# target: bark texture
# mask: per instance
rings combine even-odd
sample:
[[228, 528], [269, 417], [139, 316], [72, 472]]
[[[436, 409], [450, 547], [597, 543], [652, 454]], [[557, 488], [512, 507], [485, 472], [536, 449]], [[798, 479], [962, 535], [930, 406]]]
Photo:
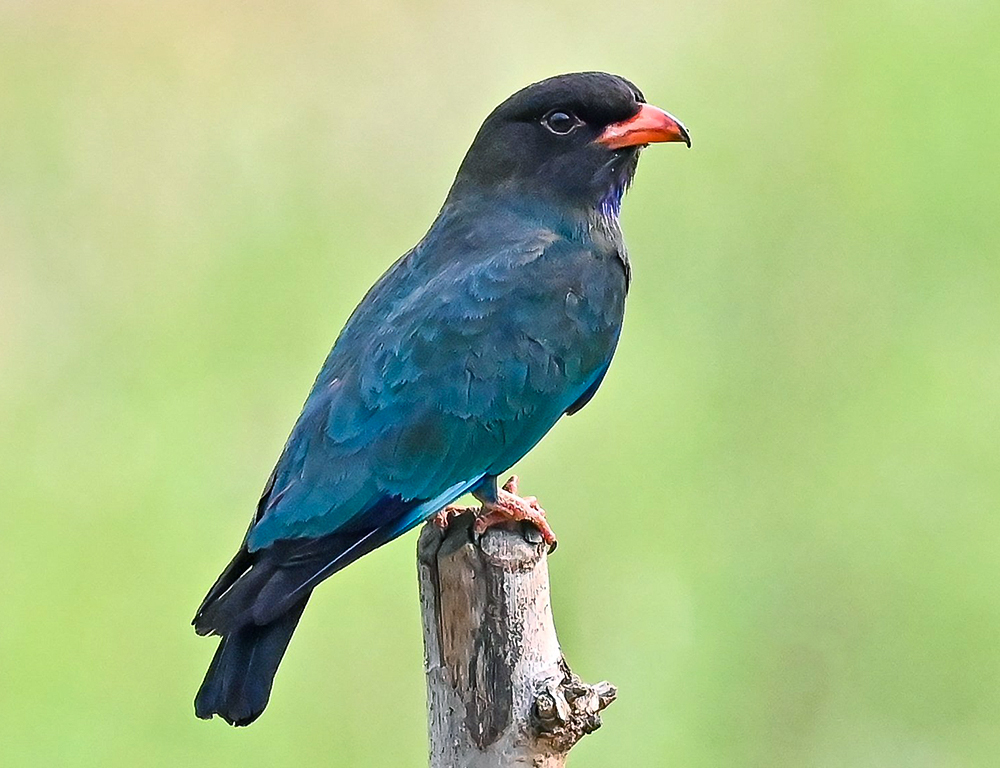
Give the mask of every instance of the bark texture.
[[470, 514], [454, 519], [445, 533], [431, 523], [424, 527], [417, 547], [427, 682], [431, 768], [507, 768], [514, 766], [553, 768], [564, 766], [569, 750], [581, 737], [601, 726], [600, 712], [615, 698], [616, 689], [607, 682], [587, 686], [571, 672], [560, 651], [551, 614], [546, 546], [536, 528], [528, 523], [491, 528], [480, 537], [473, 535]]

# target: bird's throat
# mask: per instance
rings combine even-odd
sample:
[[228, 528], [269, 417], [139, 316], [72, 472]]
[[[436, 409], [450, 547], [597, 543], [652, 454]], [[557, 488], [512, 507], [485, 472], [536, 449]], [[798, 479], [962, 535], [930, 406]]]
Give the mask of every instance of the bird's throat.
[[628, 186], [628, 180], [623, 180], [622, 182], [615, 185], [605, 193], [598, 203], [598, 211], [604, 217], [617, 219], [619, 216], [623, 198]]

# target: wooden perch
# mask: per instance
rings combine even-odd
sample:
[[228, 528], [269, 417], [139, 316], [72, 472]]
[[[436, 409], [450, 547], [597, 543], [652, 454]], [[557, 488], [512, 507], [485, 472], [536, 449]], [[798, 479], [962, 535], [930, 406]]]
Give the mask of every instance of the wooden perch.
[[600, 713], [616, 696], [616, 688], [607, 682], [587, 686], [571, 672], [560, 651], [551, 613], [546, 547], [536, 527], [526, 523], [491, 528], [480, 537], [472, 533], [470, 513], [454, 519], [446, 532], [431, 523], [425, 525], [417, 546], [427, 685], [431, 768], [507, 768], [514, 766], [557, 768], [564, 766], [571, 746], [601, 725]]

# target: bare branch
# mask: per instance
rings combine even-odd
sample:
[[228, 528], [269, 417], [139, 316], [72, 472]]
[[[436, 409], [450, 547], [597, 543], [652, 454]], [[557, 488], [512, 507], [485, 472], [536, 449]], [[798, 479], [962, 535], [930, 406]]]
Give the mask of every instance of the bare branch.
[[417, 548], [427, 676], [431, 768], [507, 768], [514, 766], [554, 768], [565, 765], [567, 753], [578, 740], [601, 725], [600, 713], [616, 696], [616, 688], [607, 682], [588, 686], [572, 673], [561, 654], [551, 614], [546, 547], [537, 529], [529, 524], [490, 528], [477, 542], [471, 528], [471, 514], [454, 519], [446, 533], [430, 523], [423, 528]]

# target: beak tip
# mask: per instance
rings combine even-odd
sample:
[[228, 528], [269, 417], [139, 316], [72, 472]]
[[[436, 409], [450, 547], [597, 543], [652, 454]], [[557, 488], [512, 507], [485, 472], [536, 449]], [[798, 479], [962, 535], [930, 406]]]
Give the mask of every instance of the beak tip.
[[691, 149], [692, 143], [688, 129], [678, 120], [677, 123], [681, 139], [685, 144], [688, 149]]

